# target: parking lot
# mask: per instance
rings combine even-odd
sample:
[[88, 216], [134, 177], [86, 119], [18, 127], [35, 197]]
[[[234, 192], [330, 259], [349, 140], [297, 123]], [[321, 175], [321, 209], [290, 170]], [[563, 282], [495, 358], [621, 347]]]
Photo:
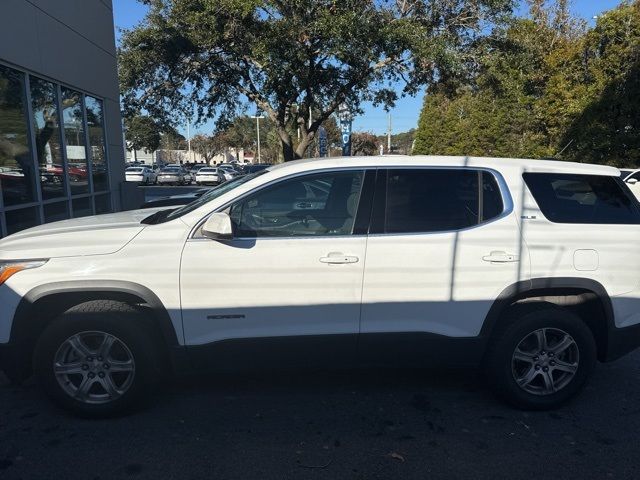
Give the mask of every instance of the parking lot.
[[0, 376], [0, 477], [4, 479], [213, 478], [312, 479], [431, 479], [506, 478], [621, 479], [638, 477], [640, 414], [640, 351], [612, 364], [601, 365], [583, 393], [571, 404], [556, 411], [531, 413], [514, 410], [497, 401], [483, 385], [482, 377], [475, 372], [447, 371], [363, 371], [254, 374], [234, 377], [208, 376], [172, 381], [155, 396], [150, 406], [126, 417], [99, 421], [74, 418], [53, 407], [32, 382], [22, 387], [11, 386]]

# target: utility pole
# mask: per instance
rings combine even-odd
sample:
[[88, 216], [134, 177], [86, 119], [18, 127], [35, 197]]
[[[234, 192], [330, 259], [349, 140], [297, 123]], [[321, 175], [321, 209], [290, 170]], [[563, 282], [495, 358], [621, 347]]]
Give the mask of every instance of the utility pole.
[[259, 122], [262, 117], [263, 119], [262, 113], [259, 109], [255, 116], [251, 117], [256, 119], [257, 144], [257, 163], [261, 163], [261, 156], [260, 135], [260, 129]]
[[387, 154], [391, 153], [391, 143], [392, 125], [391, 112], [388, 112], [388, 122], [387, 143]]

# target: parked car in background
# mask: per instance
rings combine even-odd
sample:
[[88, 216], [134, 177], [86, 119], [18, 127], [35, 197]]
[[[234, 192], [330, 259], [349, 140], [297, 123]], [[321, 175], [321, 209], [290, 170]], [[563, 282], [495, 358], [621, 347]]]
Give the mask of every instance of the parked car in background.
[[221, 169], [214, 167], [204, 167], [197, 171], [195, 178], [196, 184], [201, 185], [216, 185], [222, 183], [227, 180], [227, 179], [224, 173]]
[[150, 184], [155, 184], [157, 180], [157, 176], [155, 172], [149, 167], [145, 166], [139, 166], [137, 167], [130, 167], [125, 170], [125, 178], [127, 182], [135, 182], [139, 184], [149, 185]]
[[190, 178], [190, 174], [188, 177], [187, 173], [182, 166], [176, 166], [173, 165], [164, 167], [158, 174], [157, 179], [157, 183], [161, 185], [184, 185], [188, 183], [191, 183]]
[[218, 168], [220, 174], [224, 176], [225, 181], [228, 181], [242, 174], [240, 171], [230, 164], [220, 164], [215, 168]]
[[640, 169], [635, 170], [626, 170], [623, 174], [623, 180], [634, 194], [636, 198], [640, 201]]
[[140, 207], [142, 209], [148, 209], [162, 207], [176, 207], [188, 204], [192, 202], [210, 191], [211, 187], [206, 188], [202, 188], [188, 193], [161, 197], [152, 199], [144, 202]]

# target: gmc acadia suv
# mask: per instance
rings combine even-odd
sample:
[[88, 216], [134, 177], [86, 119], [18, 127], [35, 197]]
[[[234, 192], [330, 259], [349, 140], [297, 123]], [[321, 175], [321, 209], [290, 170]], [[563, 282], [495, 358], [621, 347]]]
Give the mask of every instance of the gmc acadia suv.
[[182, 208], [133, 211], [65, 221], [36, 227], [0, 240], [0, 348], [3, 370], [16, 383], [34, 373], [47, 393], [59, 404], [80, 414], [98, 416], [119, 412], [140, 400], [154, 383], [172, 371], [289, 366], [400, 365], [423, 366], [436, 365], [481, 366], [498, 394], [516, 406], [529, 409], [553, 408], [572, 397], [584, 384], [597, 362], [615, 360], [640, 345], [640, 207], [613, 167], [546, 161], [457, 157], [371, 157], [297, 161], [232, 180]]

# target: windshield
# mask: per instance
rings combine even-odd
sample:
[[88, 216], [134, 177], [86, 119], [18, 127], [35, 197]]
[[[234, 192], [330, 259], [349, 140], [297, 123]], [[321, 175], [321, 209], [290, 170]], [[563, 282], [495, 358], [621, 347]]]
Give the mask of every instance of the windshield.
[[142, 168], [129, 168], [125, 171], [128, 172], [132, 172], [136, 173], [137, 172], [141, 172], [142, 170]]
[[225, 183], [218, 187], [212, 189], [207, 193], [201, 196], [192, 202], [178, 209], [171, 209], [159, 211], [144, 219], [141, 223], [152, 224], [156, 224], [166, 222], [180, 217], [197, 209], [207, 203], [262, 174], [267, 173], [265, 170], [249, 175], [241, 176]]

